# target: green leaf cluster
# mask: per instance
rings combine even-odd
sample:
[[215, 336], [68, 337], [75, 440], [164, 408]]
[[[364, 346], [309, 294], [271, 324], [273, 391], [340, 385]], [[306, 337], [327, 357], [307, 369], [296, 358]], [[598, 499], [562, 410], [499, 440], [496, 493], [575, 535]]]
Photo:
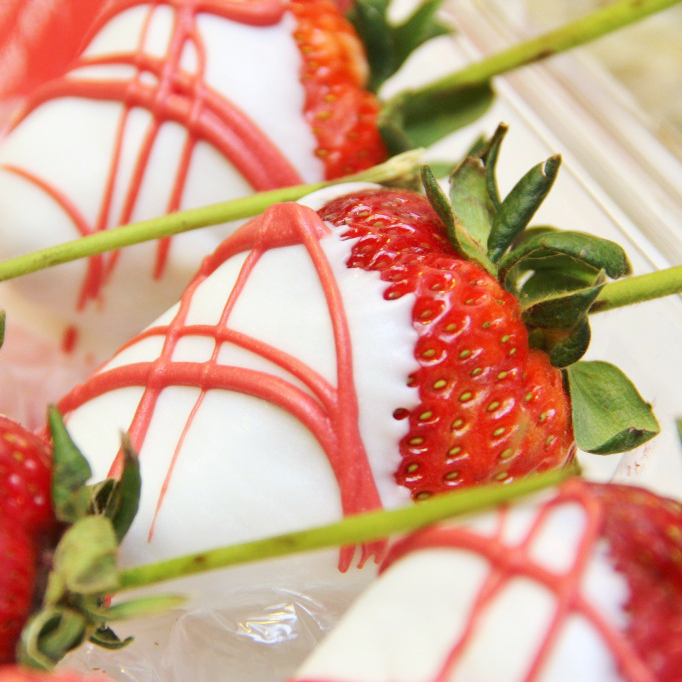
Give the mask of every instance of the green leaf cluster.
[[610, 364], [578, 362], [587, 350], [591, 336], [588, 314], [608, 278], [616, 279], [630, 273], [630, 265], [622, 248], [615, 243], [584, 232], [560, 230], [550, 226], [527, 227], [551, 189], [560, 167], [560, 157], [554, 156], [530, 169], [502, 199], [496, 180], [496, 164], [506, 127], [502, 124], [489, 140], [478, 143], [450, 174], [448, 196], [427, 166], [422, 169], [422, 178], [426, 194], [444, 224], [451, 243], [460, 256], [481, 266], [519, 299], [531, 345], [547, 352], [552, 364], [563, 369], [571, 397], [574, 433], [579, 446], [586, 451], [601, 454], [620, 452], [641, 445], [661, 430], [650, 408], [622, 372]]
[[[403, 90], [396, 96], [383, 102], [377, 124], [386, 148], [391, 156], [416, 148], [427, 147], [451, 133], [479, 119], [491, 105], [495, 95], [488, 80], [449, 88], [426, 88]], [[453, 33], [453, 28], [438, 18], [438, 11], [443, 0], [423, 0], [408, 18], [401, 23], [393, 23], [388, 16], [389, 0], [355, 0], [347, 15], [364, 45], [370, 69], [368, 89], [377, 93], [384, 82], [397, 73], [411, 54], [432, 39]]]
[[174, 597], [154, 597], [107, 606], [107, 600], [120, 586], [117, 560], [118, 546], [132, 523], [139, 504], [141, 481], [137, 457], [126, 436], [122, 440], [123, 472], [118, 480], [108, 479], [99, 484], [89, 485], [91, 470], [89, 464], [71, 438], [57, 409], [50, 406], [48, 416], [53, 446], [53, 471], [52, 494], [55, 517], [63, 524], [64, 530], [55, 549], [41, 610], [32, 617], [23, 630], [18, 660], [29, 666], [50, 670], [71, 650], [87, 640], [108, 648], [121, 648], [130, 640], [121, 641], [106, 623], [112, 620], [132, 617], [177, 605], [179, 600]]
[[478, 144], [455, 168], [449, 176], [449, 190], [447, 196], [428, 167], [423, 168], [422, 177], [426, 193], [447, 229], [451, 243], [460, 255], [481, 265], [492, 275], [497, 277], [501, 259], [523, 232], [549, 192], [559, 169], [560, 158], [555, 156], [529, 170], [503, 199], [500, 195], [496, 178], [496, 166], [501, 144], [508, 128], [501, 124], [488, 141]]
[[410, 55], [419, 47], [433, 38], [451, 33], [452, 29], [438, 18], [437, 13], [443, 0], [424, 0], [406, 20], [399, 24], [392, 23], [388, 16], [389, 0], [355, 0], [347, 15], [364, 45], [370, 69], [368, 88], [375, 93], [385, 81], [397, 72]]

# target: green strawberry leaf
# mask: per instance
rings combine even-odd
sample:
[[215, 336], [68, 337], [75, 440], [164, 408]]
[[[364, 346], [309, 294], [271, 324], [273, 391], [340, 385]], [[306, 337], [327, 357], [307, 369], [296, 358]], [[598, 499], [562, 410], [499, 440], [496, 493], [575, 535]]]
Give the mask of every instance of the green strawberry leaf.
[[495, 213], [499, 211], [501, 203], [497, 184], [496, 173], [496, 166], [501, 144], [508, 130], [507, 125], [500, 123], [494, 134], [486, 143], [481, 150], [478, 155], [482, 160], [486, 168], [487, 177], [486, 179], [489, 199], [493, 205]]
[[459, 254], [464, 257], [466, 254], [465, 250], [460, 243], [456, 228], [455, 218], [453, 215], [451, 207], [445, 194], [439, 184], [429, 165], [424, 165], [421, 169], [421, 177], [426, 196], [446, 228], [452, 245]]
[[5, 332], [6, 322], [6, 314], [4, 310], [0, 310], [0, 349], [4, 343]]
[[406, 152], [417, 147], [411, 138], [402, 120], [402, 116], [400, 111], [404, 93], [397, 96], [384, 105], [380, 111], [377, 120], [377, 126], [389, 156], [395, 156], [401, 153]]
[[649, 404], [645, 402], [627, 377], [616, 367], [607, 362], [593, 361], [589, 362], [579, 362], [569, 367], [566, 371], [571, 399], [574, 433], [578, 446], [585, 451], [597, 454], [610, 454], [626, 451], [645, 443], [660, 432], [660, 427]]
[[129, 529], [138, 511], [141, 491], [141, 481], [139, 461], [136, 453], [128, 436], [124, 434], [122, 437], [123, 469], [120, 480], [115, 485], [106, 507], [105, 514], [111, 521], [119, 544]]
[[48, 419], [53, 445], [53, 467], [52, 496], [54, 512], [57, 519], [65, 523], [72, 523], [85, 516], [88, 509], [88, 490], [85, 484], [91, 476], [91, 470], [87, 461], [73, 441], [67, 431], [61, 415], [55, 406], [50, 406], [48, 412]]
[[373, 91], [396, 71], [392, 31], [387, 19], [388, 0], [356, 0], [347, 15], [364, 45], [367, 60], [370, 67], [370, 77], [368, 88]]
[[551, 157], [544, 162], [535, 166], [523, 176], [501, 203], [488, 240], [488, 256], [493, 262], [497, 263], [508, 248], [526, 227], [551, 189], [559, 169], [561, 159], [559, 155]]
[[478, 138], [465, 157], [454, 169], [449, 178], [449, 199], [452, 212], [474, 244], [479, 260], [485, 257], [489, 235], [500, 203], [495, 174], [495, 169], [500, 145], [508, 128], [501, 123], [492, 137], [488, 140]]
[[587, 351], [591, 338], [591, 330], [587, 317], [583, 316], [572, 329], [565, 332], [559, 332], [545, 329], [545, 348], [549, 354], [551, 364], [556, 367], [565, 368], [579, 361]]
[[125, 647], [131, 642], [133, 641], [133, 637], [128, 637], [124, 640], [122, 640], [117, 636], [115, 632], [105, 625], [104, 624], [90, 633], [89, 641], [103, 648], [111, 650], [119, 650]]
[[22, 631], [21, 639], [18, 650], [18, 662], [28, 667], [44, 670], [51, 670], [63, 657], [67, 653], [81, 644], [86, 637], [87, 621], [82, 615], [70, 609], [60, 608], [44, 609], [30, 619]]
[[569, 331], [563, 339], [554, 339], [549, 347], [549, 355], [551, 364], [556, 367], [561, 368], [565, 368], [576, 363], [583, 357], [587, 350], [591, 339], [591, 329], [586, 316], [577, 322], [573, 329]]
[[389, 78], [396, 73], [414, 50], [433, 38], [452, 33], [452, 29], [435, 16], [443, 0], [425, 0], [403, 23], [395, 25], [388, 18], [389, 0], [356, 0], [347, 15], [364, 45], [370, 71], [369, 89], [374, 92]]
[[445, 226], [451, 244], [460, 255], [470, 261], [477, 263], [487, 271], [493, 273], [497, 272], [494, 266], [488, 259], [485, 254], [464, 228], [457, 216], [453, 214], [451, 206], [445, 194], [428, 166], [422, 166], [422, 181], [426, 195], [434, 209]]
[[604, 285], [604, 281], [599, 281], [595, 285], [581, 289], [552, 295], [537, 302], [533, 302], [523, 309], [522, 313], [524, 321], [528, 326], [567, 331], [573, 329], [580, 320], [588, 311], [596, 299]]
[[63, 596], [63, 592], [59, 593], [54, 586], [60, 586], [65, 590], [83, 595], [99, 595], [113, 592], [118, 588], [117, 551], [118, 545], [115, 532], [110, 520], [102, 516], [85, 516], [65, 531], [55, 551], [52, 571], [50, 575], [50, 584], [46, 593], [46, 599], [54, 603]]
[[512, 249], [516, 249], [524, 244], [528, 241], [542, 234], [558, 232], [561, 229], [554, 226], [548, 225], [536, 225], [534, 226], [530, 226], [522, 232], [512, 244]]
[[596, 270], [604, 270], [610, 278], [616, 279], [630, 273], [630, 265], [623, 249], [616, 243], [585, 233], [570, 231], [550, 231], [546, 227], [541, 232], [530, 235], [498, 261], [500, 280], [504, 282], [509, 272], [517, 266], [525, 270], [558, 266], [556, 270], [563, 269], [567, 261], [563, 259], [547, 261], [554, 256], [564, 256], [590, 266]]
[[520, 284], [515, 276], [507, 277], [506, 288], [517, 295], [523, 306], [527, 307], [532, 303], [560, 294], [591, 286], [594, 282], [598, 272], [588, 267], [573, 267], [573, 263], [567, 262], [564, 268], [542, 269], [534, 272]]
[[487, 83], [470, 87], [464, 87], [452, 93], [430, 95], [426, 92], [404, 91], [387, 101], [383, 106], [377, 121], [380, 132], [390, 156], [419, 147], [427, 147], [449, 134], [477, 120], [490, 106], [494, 98], [490, 85]]
[[485, 254], [485, 249], [495, 216], [495, 207], [488, 193], [488, 176], [487, 169], [482, 159], [475, 157], [467, 157], [454, 171], [450, 177], [450, 202], [453, 212], [476, 243], [480, 252]]
[[118, 483], [117, 479], [109, 478], [89, 486], [89, 513], [93, 515], [102, 515], [110, 517], [110, 510], [112, 506], [112, 499], [115, 495]]

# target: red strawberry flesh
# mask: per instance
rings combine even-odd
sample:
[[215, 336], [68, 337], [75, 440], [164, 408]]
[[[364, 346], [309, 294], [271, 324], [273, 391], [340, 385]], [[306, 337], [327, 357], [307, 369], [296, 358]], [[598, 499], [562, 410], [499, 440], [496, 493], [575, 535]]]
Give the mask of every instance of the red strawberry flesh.
[[368, 74], [366, 61], [361, 44], [351, 25], [340, 13], [337, 4], [328, 0], [292, 0], [287, 5], [298, 22], [294, 34], [303, 62], [300, 78], [305, 91], [304, 114], [317, 140], [316, 154], [325, 164], [325, 176], [330, 179], [361, 171], [385, 160], [388, 156], [376, 124], [380, 107], [376, 98], [365, 89]]
[[14, 661], [16, 645], [25, 622], [29, 615], [32, 604], [35, 574], [34, 553], [31, 540], [24, 529], [16, 525], [11, 525], [4, 521], [0, 526], [0, 554], [2, 558], [2, 570], [0, 570], [0, 664]]
[[0, 520], [4, 524], [18, 524], [31, 533], [42, 532], [50, 529], [54, 523], [51, 507], [50, 487], [51, 483], [51, 457], [48, 444], [41, 438], [31, 433], [15, 422], [0, 415]]
[[630, 599], [624, 606], [630, 617], [627, 632], [640, 657], [644, 660], [660, 682], [673, 682], [680, 679], [682, 667], [682, 505], [676, 501], [662, 498], [647, 490], [625, 486], [595, 486], [590, 487], [603, 508], [603, 536], [607, 539], [614, 564], [618, 571], [624, 575], [630, 587]]

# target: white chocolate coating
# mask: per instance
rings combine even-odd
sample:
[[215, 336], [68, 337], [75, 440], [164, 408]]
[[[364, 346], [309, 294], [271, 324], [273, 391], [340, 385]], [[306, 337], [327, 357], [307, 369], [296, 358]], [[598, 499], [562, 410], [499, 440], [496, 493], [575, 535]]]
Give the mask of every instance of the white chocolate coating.
[[[76, 212], [91, 229], [100, 223], [119, 127], [126, 106], [120, 100], [58, 95], [39, 104], [0, 143], [0, 257], [11, 257], [80, 237], [72, 215], [37, 181], [44, 182], [68, 198]], [[323, 164], [314, 156], [315, 140], [303, 116], [304, 91], [298, 79], [301, 58], [292, 36], [294, 20], [287, 12], [276, 25], [251, 26], [206, 12], [196, 16], [196, 34], [202, 49], [201, 73], [196, 44], [190, 41], [184, 45], [177, 72], [198, 81], [203, 89], [186, 96], [199, 111], [204, 91], [242, 111], [288, 160], [304, 182], [323, 179]], [[122, 251], [108, 282], [78, 310], [80, 294], [89, 263], [75, 262], [18, 279], [10, 284], [18, 320], [31, 305], [34, 312], [26, 322], [59, 340], [67, 325], [75, 325], [79, 333], [77, 349], [92, 351], [102, 360], [175, 301], [201, 261], [234, 226], [223, 226], [174, 237], [162, 277], [153, 279], [156, 245], [145, 244]], [[118, 168], [113, 174], [112, 198], [103, 227], [156, 217], [167, 213], [189, 135], [194, 133], [191, 116], [180, 122], [164, 115], [156, 116], [152, 105], [133, 107], [124, 123]], [[118, 57], [133, 53], [161, 61], [163, 68], [173, 69], [172, 39], [177, 36], [177, 7], [140, 4], [115, 15], [92, 40], [82, 58], [87, 64], [74, 69], [64, 82], [86, 84], [140, 83], [162, 99], [163, 86], [157, 73], [125, 63]], [[227, 200], [254, 191], [238, 169], [200, 132], [196, 137], [178, 208], [191, 208]], [[146, 138], [155, 135], [141, 178], [134, 177]], [[106, 58], [116, 63], [94, 64], [86, 62]], [[128, 203], [136, 188], [140, 192]], [[209, 124], [222, 124], [208, 117]]]
[[[473, 549], [449, 547], [420, 549], [401, 557], [368, 589], [300, 669], [294, 680], [321, 682], [495, 682], [525, 682], [559, 607], [556, 594], [523, 570], [509, 576], [492, 571], [488, 560]], [[503, 520], [498, 514], [488, 514], [462, 527], [491, 544], [499, 542], [508, 556], [517, 551], [531, 564], [554, 575], [565, 575], [579, 562], [580, 544], [589, 522], [581, 506], [568, 502], [554, 508], [531, 537], [531, 528], [538, 518], [538, 505], [514, 508]], [[591, 621], [575, 609], [563, 621], [536, 678], [537, 682], [622, 682], [609, 647]], [[578, 591], [612, 628], [621, 628], [627, 623], [622, 608], [629, 591], [624, 579], [613, 569], [603, 544], [598, 543], [580, 574]], [[463, 647], [450, 666], [446, 664], [456, 645]], [[500, 535], [494, 530], [504, 524]]]
[[[162, 389], [139, 454], [144, 485], [140, 511], [121, 548], [124, 567], [333, 522], [342, 517], [338, 485], [323, 449], [307, 427], [290, 413], [265, 400], [234, 391], [210, 388], [201, 398], [198, 387], [172, 385]], [[409, 493], [395, 483], [393, 476], [399, 462], [398, 443], [407, 426], [391, 416], [397, 407], [410, 407], [416, 403], [416, 389], [406, 387], [406, 378], [416, 367], [414, 352], [416, 333], [411, 326], [412, 295], [393, 301], [385, 300], [379, 274], [345, 267], [351, 244], [333, 232], [319, 241], [339, 288], [351, 338], [354, 386], [359, 410], [359, 432], [383, 506], [393, 507], [408, 503]], [[330, 315], [321, 282], [304, 246], [299, 244], [267, 250], [256, 265], [229, 316], [229, 328], [267, 344], [301, 361], [331, 386], [337, 386], [337, 356]], [[129, 386], [108, 391], [86, 402], [68, 415], [69, 431], [91, 463], [96, 481], [105, 478], [119, 448], [121, 430], [129, 429], [144, 388]], [[192, 590], [199, 601], [221, 599], [215, 592], [259, 584], [283, 584], [293, 590], [350, 579], [337, 571], [337, 550], [288, 560], [286, 571], [276, 562], [196, 578], [182, 587]], [[183, 336], [173, 351], [172, 362], [205, 363], [215, 351], [218, 364], [264, 371], [315, 397], [314, 392], [285, 368], [227, 341], [217, 347], [212, 337]], [[248, 254], [242, 253], [228, 259], [197, 287], [191, 300], [184, 326], [216, 324]], [[133, 341], [102, 368], [101, 372], [151, 361], [160, 356], [165, 338], [154, 336]], [[168, 325], [178, 312], [177, 305], [151, 326]], [[359, 580], [366, 581], [374, 572], [369, 561]], [[177, 445], [181, 442], [169, 482], [165, 483]], [[333, 193], [342, 194], [354, 187], [342, 186]]]

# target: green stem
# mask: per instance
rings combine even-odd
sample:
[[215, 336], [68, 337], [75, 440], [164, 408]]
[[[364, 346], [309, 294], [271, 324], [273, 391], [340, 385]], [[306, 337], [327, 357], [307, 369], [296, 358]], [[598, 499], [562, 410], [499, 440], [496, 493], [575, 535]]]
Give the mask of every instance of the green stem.
[[682, 293], [682, 266], [677, 266], [667, 269], [643, 275], [628, 278], [618, 281], [609, 283], [605, 285], [591, 308], [590, 313], [602, 312], [674, 294]]
[[0, 262], [0, 282], [57, 265], [143, 242], [170, 236], [200, 228], [254, 216], [276, 203], [296, 200], [314, 191], [340, 183], [359, 181], [380, 183], [397, 180], [416, 173], [423, 150], [416, 149], [394, 157], [384, 163], [357, 174], [334, 180], [267, 191], [212, 205], [173, 213], [162, 217], [125, 225]]
[[197, 573], [249, 562], [326, 548], [354, 545], [387, 537], [396, 533], [414, 530], [450, 517], [490, 508], [559, 483], [576, 472], [572, 468], [535, 475], [504, 486], [493, 484], [455, 491], [416, 504], [392, 511], [377, 511], [349, 517], [339, 522], [307, 530], [280, 535], [242, 544], [230, 546], [143, 566], [126, 569], [120, 573], [120, 590], [142, 587]]
[[421, 106], [428, 106], [429, 101], [465, 88], [483, 85], [494, 77], [518, 68], [547, 58], [586, 43], [677, 4], [681, 0], [618, 0], [613, 3], [565, 25], [536, 37], [519, 43], [450, 74], [410, 93], [410, 109], [415, 107], [414, 98], [422, 100]]

